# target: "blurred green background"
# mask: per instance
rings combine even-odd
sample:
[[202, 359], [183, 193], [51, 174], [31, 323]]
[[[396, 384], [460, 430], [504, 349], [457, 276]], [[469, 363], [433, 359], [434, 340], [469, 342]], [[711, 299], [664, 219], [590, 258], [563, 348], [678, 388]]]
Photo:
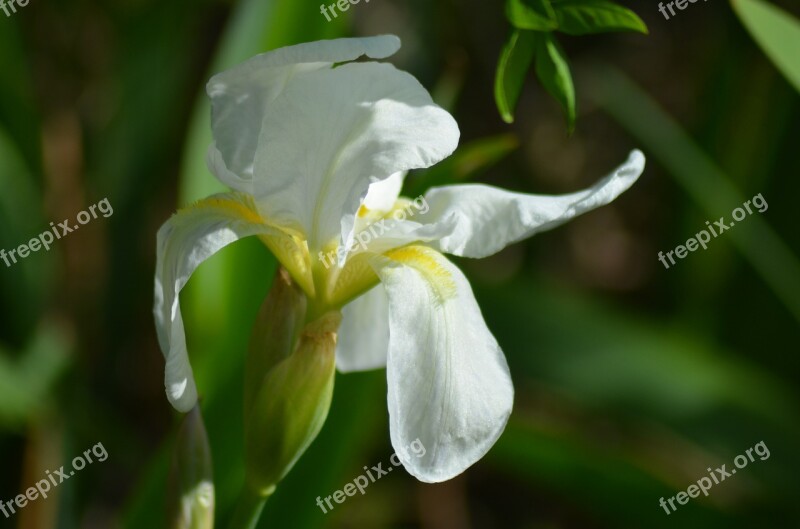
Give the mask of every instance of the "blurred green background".
[[[568, 137], [559, 106], [532, 77], [523, 90], [513, 126], [502, 122], [493, 99], [494, 69], [510, 29], [501, 2], [474, 0], [371, 0], [329, 24], [310, 0], [187, 1], [33, 2], [8, 18], [0, 12], [0, 248], [11, 249], [106, 197], [115, 214], [96, 220], [10, 268], [0, 264], [0, 500], [8, 501], [100, 441], [110, 454], [9, 519], [0, 516], [0, 528], [164, 528], [168, 470], [178, 419], [163, 394], [163, 357], [158, 349], [151, 312], [156, 230], [176, 208], [222, 188], [205, 168], [205, 150], [210, 140], [209, 109], [203, 90], [207, 77], [260, 51], [320, 38], [395, 33], [404, 45], [391, 62], [415, 75], [456, 118], [462, 130], [461, 150], [439, 168], [410, 176], [405, 193], [413, 196], [433, 184], [471, 179], [537, 194], [569, 192], [587, 186], [622, 161], [632, 147], [644, 150], [649, 162], [643, 178], [615, 203], [483, 261], [460, 260], [487, 320], [508, 358], [517, 392], [514, 414], [504, 435], [486, 457], [457, 479], [438, 485], [423, 485], [399, 470], [325, 515], [314, 503], [390, 456], [385, 370], [337, 377], [332, 411], [318, 439], [268, 503], [260, 528], [468, 528], [573, 529], [616, 528], [800, 528], [800, 400], [798, 223], [800, 98], [748, 34], [726, 1], [699, 2], [666, 21], [653, 2], [625, 2], [646, 21], [650, 35], [614, 34], [560, 39], [571, 62], [578, 95], [578, 128]], [[214, 457], [218, 520], [226, 521], [242, 480], [241, 379], [248, 334], [274, 274], [275, 261], [257, 240], [244, 240], [226, 249], [199, 268], [182, 296], [189, 343]], [[656, 259], [759, 192], [770, 205], [667, 271]], [[667, 517], [657, 500], [674, 495], [762, 440], [772, 453]], [[777, 2], [798, 16], [796, 2]]]

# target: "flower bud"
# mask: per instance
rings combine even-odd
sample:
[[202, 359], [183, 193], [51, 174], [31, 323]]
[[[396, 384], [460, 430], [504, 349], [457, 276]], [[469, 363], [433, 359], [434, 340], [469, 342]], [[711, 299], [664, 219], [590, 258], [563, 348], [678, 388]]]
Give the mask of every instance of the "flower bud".
[[215, 495], [212, 473], [211, 451], [199, 406], [195, 406], [184, 418], [177, 436], [176, 453], [173, 468], [172, 482], [171, 521], [170, 526], [174, 529], [213, 529], [214, 523]]
[[263, 496], [270, 495], [278, 482], [285, 476], [318, 434], [327, 416], [333, 392], [335, 369], [336, 332], [341, 321], [341, 314], [337, 311], [332, 311], [305, 326], [302, 330], [293, 353], [273, 367], [265, 377], [250, 411], [246, 438], [246, 455], [248, 488]]
[[271, 289], [260, 309], [251, 336], [245, 370], [245, 418], [249, 415], [254, 400], [262, 385], [267, 372], [291, 354], [304, 321], [307, 303], [306, 298], [301, 289], [294, 283], [286, 269], [280, 267], [275, 275]]

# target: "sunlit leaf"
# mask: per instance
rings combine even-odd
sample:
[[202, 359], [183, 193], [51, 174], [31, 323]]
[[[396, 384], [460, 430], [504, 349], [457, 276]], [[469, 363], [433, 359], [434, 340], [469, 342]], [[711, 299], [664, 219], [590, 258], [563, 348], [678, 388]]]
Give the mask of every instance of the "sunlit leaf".
[[605, 0], [553, 0], [552, 6], [555, 11], [559, 31], [573, 35], [581, 35], [597, 33], [620, 31], [631, 31], [647, 33], [647, 28], [645, 24], [632, 10]]
[[566, 117], [568, 128], [570, 132], [574, 129], [576, 117], [576, 102], [574, 86], [569, 66], [565, 55], [561, 47], [550, 33], [538, 33], [537, 37], [536, 52], [536, 71], [538, 78], [545, 88], [560, 104]]
[[755, 40], [770, 59], [796, 89], [800, 92], [800, 21], [774, 5], [757, 0], [731, 0], [734, 10]]
[[496, 73], [495, 82], [495, 99], [502, 118], [506, 123], [512, 123], [514, 119], [514, 111], [524, 83], [525, 76], [529, 68], [535, 52], [535, 33], [530, 31], [514, 30], [511, 35], [502, 52]]
[[506, 16], [515, 28], [530, 30], [547, 31], [555, 29], [557, 25], [555, 14], [549, 0], [508, 0], [506, 6]]

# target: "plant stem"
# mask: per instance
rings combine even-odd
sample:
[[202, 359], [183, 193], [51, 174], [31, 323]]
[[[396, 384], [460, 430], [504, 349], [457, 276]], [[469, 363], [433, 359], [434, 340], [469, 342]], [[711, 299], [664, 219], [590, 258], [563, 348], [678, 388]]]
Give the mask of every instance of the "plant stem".
[[249, 487], [246, 484], [237, 503], [233, 516], [229, 525], [229, 529], [255, 529], [257, 525], [266, 502], [272, 492], [263, 495], [255, 492]]

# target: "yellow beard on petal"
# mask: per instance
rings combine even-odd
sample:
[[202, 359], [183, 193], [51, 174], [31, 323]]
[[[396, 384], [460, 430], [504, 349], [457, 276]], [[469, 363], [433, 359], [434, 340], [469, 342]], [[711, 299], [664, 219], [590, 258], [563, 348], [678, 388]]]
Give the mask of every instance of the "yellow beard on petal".
[[[341, 307], [369, 290], [379, 283], [379, 279], [370, 262], [380, 255], [366, 249], [349, 256], [343, 269], [333, 266], [324, 270], [318, 269], [316, 273], [319, 277], [317, 290], [324, 302], [333, 307]], [[434, 250], [422, 246], [409, 245], [386, 252], [382, 255], [416, 269], [426, 277], [438, 299], [442, 302], [455, 296], [457, 288], [452, 276], [437, 259], [444, 257]], [[369, 209], [363, 203], [357, 211], [355, 230], [359, 232], [366, 230], [373, 224], [383, 219], [392, 219], [395, 212], [408, 209], [412, 201], [404, 197], [398, 197], [390, 210]], [[336, 241], [331, 241], [322, 253], [335, 261], [339, 253]], [[320, 283], [325, 285], [325, 289], [319, 288]]]
[[451, 274], [439, 261], [443, 256], [433, 249], [422, 246], [407, 246], [385, 252], [385, 257], [415, 269], [423, 275], [441, 303], [452, 298], [457, 294], [457, 285]]
[[242, 193], [235, 193], [226, 198], [218, 196], [210, 197], [194, 204], [187, 209], [215, 208], [225, 210], [249, 223], [260, 224], [271, 227], [271, 231], [257, 236], [266, 245], [276, 258], [287, 270], [304, 291], [310, 296], [314, 296], [314, 285], [311, 274], [310, 259], [306, 242], [299, 237], [288, 233], [281, 229], [273, 226], [269, 221], [259, 214], [252, 198]]

